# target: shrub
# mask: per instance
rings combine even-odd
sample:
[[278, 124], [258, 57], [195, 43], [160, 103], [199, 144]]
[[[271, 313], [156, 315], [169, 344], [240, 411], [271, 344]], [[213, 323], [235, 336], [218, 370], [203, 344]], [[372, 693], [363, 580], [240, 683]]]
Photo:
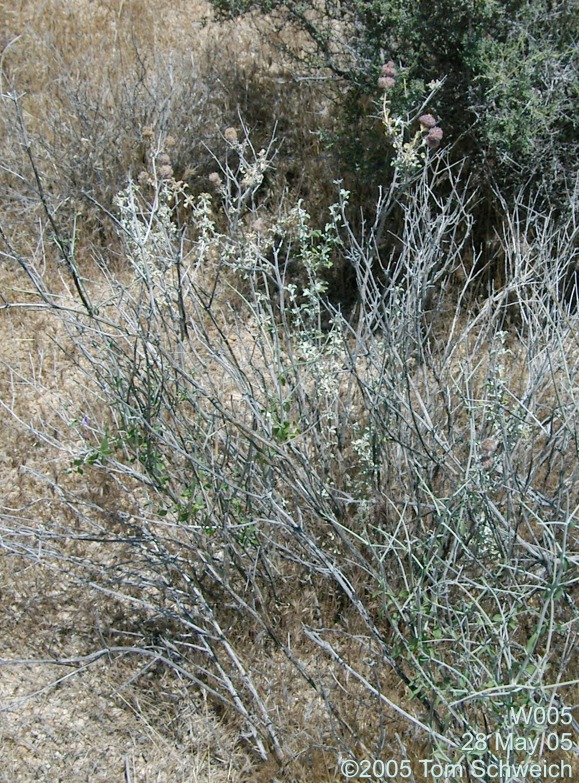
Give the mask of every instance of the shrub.
[[371, 127], [360, 123], [360, 116], [366, 114], [364, 97], [373, 95], [382, 64], [391, 57], [404, 76], [393, 95], [398, 113], [414, 101], [432, 80], [445, 79], [436, 103], [457, 156], [468, 156], [481, 181], [496, 181], [504, 195], [517, 193], [522, 185], [542, 186], [547, 197], [565, 199], [568, 185], [576, 171], [578, 116], [576, 109], [579, 25], [573, 2], [551, 4], [541, 0], [510, 0], [504, 4], [489, 0], [444, 0], [436, 3], [404, 2], [397, 0], [356, 0], [307, 4], [298, 0], [257, 2], [237, 0], [214, 0], [212, 4], [220, 15], [229, 17], [253, 11], [271, 14], [274, 26], [288, 20], [304, 34], [306, 42], [295, 54], [309, 72], [329, 70], [348, 84], [344, 105], [346, 113], [344, 150], [350, 155], [349, 168], [369, 175], [378, 159]]
[[[169, 175], [127, 184], [116, 199], [117, 231], [128, 263], [125, 276], [113, 275], [103, 262], [97, 286], [84, 281], [92, 304], [88, 313], [52, 296], [30, 258], [26, 266], [62, 328], [62, 345], [83, 382], [76, 405], [63, 405], [55, 422], [30, 421], [31, 432], [65, 456], [69, 469], [46, 477], [50, 492], [35, 504], [35, 517], [5, 508], [2, 546], [28, 552], [121, 599], [160, 631], [148, 636], [139, 626], [109, 651], [120, 656], [124, 644], [174, 671], [243, 724], [243, 734], [260, 758], [296, 764], [307, 743], [328, 749], [335, 765], [351, 756], [425, 758], [425, 751], [450, 762], [473, 760], [464, 735], [513, 730], [509, 708], [571, 699], [577, 675], [571, 660], [576, 635], [577, 543], [577, 316], [557, 294], [574, 263], [575, 221], [560, 226], [519, 209], [503, 227], [502, 239], [512, 269], [507, 287], [465, 318], [462, 301], [470, 281], [454, 301], [448, 282], [462, 262], [472, 223], [457, 167], [439, 154], [433, 169], [424, 166], [376, 206], [376, 221], [357, 234], [347, 219], [348, 192], [341, 189], [322, 229], [315, 228], [302, 202], [284, 205], [265, 227], [257, 196], [274, 150], [254, 152], [249, 140], [229, 132], [229, 142], [242, 150], [238, 168], [223, 160], [216, 195], [193, 196]], [[349, 320], [328, 301], [323, 273], [338, 253], [354, 268], [360, 301]], [[397, 202], [404, 219], [399, 251], [388, 263], [388, 286], [378, 276], [377, 236], [391, 199]], [[519, 332], [506, 330], [512, 309], [517, 309]], [[516, 727], [529, 738], [540, 734], [540, 726]], [[217, 197], [225, 216], [224, 229], [214, 217]], [[182, 210], [192, 213], [186, 230], [179, 224]], [[299, 705], [290, 693], [303, 682]], [[451, 184], [444, 194], [436, 188], [442, 178]], [[1, 403], [13, 407], [16, 390]]]

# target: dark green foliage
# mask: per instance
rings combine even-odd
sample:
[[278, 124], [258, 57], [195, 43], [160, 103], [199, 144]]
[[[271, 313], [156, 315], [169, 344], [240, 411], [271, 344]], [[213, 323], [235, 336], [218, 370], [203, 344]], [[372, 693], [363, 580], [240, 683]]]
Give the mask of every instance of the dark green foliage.
[[362, 119], [368, 112], [368, 96], [380, 98], [376, 83], [381, 65], [391, 57], [405, 75], [398, 94], [393, 96], [393, 106], [402, 112], [414, 110], [413, 98], [432, 80], [445, 79], [435, 107], [445, 131], [445, 145], [453, 144], [456, 157], [469, 156], [480, 183], [497, 183], [504, 193], [518, 192], [523, 185], [541, 189], [549, 200], [563, 197], [576, 172], [578, 126], [578, 60], [579, 18], [574, 1], [550, 2], [546, 0], [441, 0], [435, 3], [418, 0], [352, 0], [314, 4], [290, 0], [273, 1], [215, 0], [212, 5], [222, 17], [231, 17], [251, 11], [270, 13], [294, 24], [307, 35], [312, 45], [310, 53], [299, 52], [299, 59], [311, 70], [328, 69], [348, 84], [344, 101], [343, 126], [352, 137], [340, 141], [347, 169], [365, 178], [375, 168], [376, 126]]

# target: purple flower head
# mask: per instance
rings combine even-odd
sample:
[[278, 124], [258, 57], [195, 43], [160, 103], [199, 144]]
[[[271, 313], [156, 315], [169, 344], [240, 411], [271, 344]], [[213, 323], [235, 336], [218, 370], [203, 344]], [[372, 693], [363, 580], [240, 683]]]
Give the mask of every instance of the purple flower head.
[[383, 76], [378, 79], [378, 86], [384, 90], [388, 90], [395, 86], [395, 79], [391, 77]]
[[435, 117], [431, 114], [423, 114], [417, 119], [424, 130], [428, 130], [434, 127], [437, 123]]
[[381, 69], [383, 76], [393, 78], [397, 77], [397, 69], [393, 61], [391, 60], [384, 64]]
[[436, 149], [439, 145], [443, 137], [443, 130], [439, 127], [435, 126], [430, 129], [424, 140], [426, 146], [431, 149]]

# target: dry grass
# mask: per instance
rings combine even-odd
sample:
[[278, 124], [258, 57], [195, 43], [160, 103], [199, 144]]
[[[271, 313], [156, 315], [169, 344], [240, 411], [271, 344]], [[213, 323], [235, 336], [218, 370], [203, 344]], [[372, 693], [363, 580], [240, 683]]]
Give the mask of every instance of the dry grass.
[[[39, 663], [3, 666], [0, 681], [0, 751], [3, 761], [0, 779], [7, 781], [51, 780], [76, 781], [225, 781], [244, 779], [249, 762], [232, 730], [226, 728], [207, 705], [186, 689], [179, 679], [134, 657], [116, 660], [107, 656], [81, 665], [54, 665]], [[116, 627], [125, 623], [123, 608], [117, 601], [95, 600], [96, 594], [45, 562], [40, 544], [32, 558], [16, 554], [35, 546], [28, 535], [13, 538], [1, 561], [3, 661], [71, 659], [82, 657], [105, 645]], [[64, 400], [78, 400], [79, 389], [74, 370], [54, 344], [57, 334], [54, 322], [43, 313], [24, 311], [4, 311], [2, 318], [1, 362], [11, 373], [3, 373], [2, 399], [17, 399], [13, 412], [27, 422], [35, 422], [52, 434], [60, 428], [58, 413]], [[55, 482], [63, 477], [69, 464], [65, 455], [27, 433], [2, 409], [2, 490], [4, 511], [19, 512], [40, 526], [67, 526], [67, 510], [35, 475], [45, 470]], [[101, 496], [108, 491], [106, 480], [84, 487], [89, 498]], [[3, 277], [3, 292], [10, 296], [10, 283], [18, 283], [6, 272]], [[73, 545], [68, 549], [76, 554], [89, 548]], [[34, 379], [33, 385], [17, 377]]]
[[[106, 263], [121, 277], [126, 269], [116, 260], [107, 222], [82, 196], [83, 191], [107, 206], [129, 173], [148, 167], [146, 128], [151, 127], [160, 152], [165, 146], [177, 175], [203, 190], [214, 163], [206, 148], [220, 152], [225, 127], [238, 122], [238, 111], [263, 133], [270, 133], [276, 105], [287, 105], [288, 92], [295, 89], [274, 62], [271, 48], [252, 26], [203, 24], [209, 9], [202, 3], [121, 2], [106, 5], [80, 1], [65, 8], [59, 2], [21, 3], [3, 9], [2, 92], [14, 91], [22, 97], [23, 117], [50, 206], [63, 222], [75, 212], [78, 220], [77, 250], [84, 276], [92, 277], [89, 251], [96, 244], [113, 250]], [[249, 757], [233, 727], [228, 729], [210, 706], [191, 692], [177, 675], [149, 669], [142, 661], [105, 659], [80, 669], [41, 664], [4, 667], [2, 681], [2, 779], [168, 781], [249, 780]], [[62, 482], [95, 502], [117, 490], [98, 472], [74, 482], [66, 475], [73, 436], [55, 450], [54, 434], [63, 432], [62, 407], [73, 409], [81, 394], [82, 376], [56, 346], [65, 337], [48, 313], [12, 309], [2, 311], [2, 396], [17, 417], [48, 433], [44, 441], [28, 433], [2, 409], [2, 507], [10, 513], [22, 513], [35, 525], [67, 527], [68, 510], [37, 475], [45, 470], [53, 482]], [[44, 562], [41, 547], [32, 562], [16, 553], [30, 550], [30, 538], [12, 539], [2, 559], [3, 626], [11, 640], [2, 653], [5, 660], [72, 658], [90, 653], [112, 634], [124, 614]], [[2, 129], [6, 151], [1, 174], [4, 190], [2, 225], [22, 255], [46, 259], [42, 209], [17, 173], [33, 174], [18, 142], [14, 118], [5, 116]], [[286, 113], [284, 132], [288, 154], [280, 176], [302, 177], [301, 159], [313, 159], [308, 136], [303, 130], [303, 105], [296, 101], [294, 118]], [[1, 290], [5, 300], [25, 301], [27, 283], [11, 265], [3, 265]], [[49, 264], [43, 271], [51, 288], [66, 298], [71, 288], [65, 269]], [[297, 754], [301, 756], [307, 745], [295, 716]], [[77, 556], [85, 547], [71, 543], [68, 553]], [[319, 111], [312, 94], [307, 111]]]
[[[31, 134], [49, 144], [39, 153], [46, 186], [56, 203], [70, 194], [71, 183], [101, 198], [114, 192], [129, 170], [143, 165], [142, 125], [152, 123], [158, 136], [175, 135], [173, 154], [182, 169], [196, 167], [200, 144], [214, 142], [226, 117], [214, 116], [202, 132], [198, 122], [207, 122], [203, 107], [210, 99], [211, 84], [221, 80], [223, 60], [235, 63], [225, 78], [235, 80], [239, 52], [260, 63], [263, 48], [237, 25], [233, 31], [201, 26], [204, 4], [125, 2], [108, 5], [80, 2], [64, 9], [60, 2], [17, 3], [2, 9], [3, 53], [2, 90], [14, 89], [26, 94], [26, 120]], [[8, 781], [48, 780], [211, 781], [248, 779], [248, 758], [232, 731], [225, 728], [209, 706], [187, 691], [178, 677], [147, 670], [141, 661], [100, 659], [77, 673], [76, 668], [41, 664], [3, 667], [0, 683], [2, 779]], [[4, 660], [70, 658], [87, 654], [100, 645], [99, 635], [115, 625], [115, 613], [61, 573], [45, 566], [39, 549], [36, 563], [7, 552], [2, 558], [2, 625], [4, 629]], [[78, 375], [55, 345], [55, 324], [46, 313], [4, 309], [1, 319], [3, 377], [2, 399], [16, 395], [14, 413], [51, 431], [59, 427], [58, 410], [65, 399], [79, 399]], [[69, 464], [46, 443], [26, 434], [2, 409], [1, 461], [3, 506], [49, 524], [55, 511], [45, 486], [30, 474], [46, 467], [54, 480], [63, 474]], [[19, 240], [20, 252], [35, 251], [38, 212], [12, 173], [21, 162], [11, 144], [13, 128], [3, 127], [8, 160], [4, 159], [3, 182], [8, 185], [3, 202], [3, 227]], [[22, 300], [23, 279], [7, 265], [2, 265], [2, 296]], [[66, 511], [61, 505], [57, 511], [59, 524], [66, 525]], [[108, 491], [102, 482], [89, 488], [93, 494]], [[57, 284], [58, 270], [48, 270], [52, 285]], [[170, 111], [165, 102], [172, 101], [181, 111]], [[79, 115], [90, 107], [93, 116]]]
[[[294, 203], [300, 193], [315, 213], [328, 193], [310, 191], [317, 178], [327, 181], [327, 160], [314, 133], [331, 120], [316, 86], [292, 83], [274, 47], [251, 26], [203, 24], [204, 3], [60, 3], [53, 1], [4, 9], [8, 45], [3, 54], [3, 199], [0, 333], [2, 606], [0, 620], [6, 632], [0, 687], [0, 748], [3, 780], [262, 781], [317, 783], [340, 780], [339, 758], [426, 758], [438, 740], [457, 741], [461, 728], [486, 722], [485, 687], [506, 699], [532, 662], [538, 689], [563, 679], [565, 703], [576, 702], [577, 461], [575, 380], [579, 356], [576, 315], [554, 296], [560, 283], [553, 248], [571, 264], [573, 237], [542, 235], [516, 215], [504, 238], [527, 237], [528, 245], [508, 250], [510, 287], [469, 309], [468, 210], [457, 191], [435, 203], [427, 175], [401, 207], [408, 220], [399, 258], [376, 276], [381, 215], [361, 239], [337, 204], [342, 243], [336, 252], [332, 225], [319, 233]], [[359, 308], [344, 316], [322, 303], [325, 250], [355, 268]], [[173, 179], [161, 173], [168, 166], [195, 198], [218, 167], [223, 181], [206, 213], [194, 197], [192, 214]], [[142, 171], [151, 181], [135, 190], [123, 224], [114, 196]], [[165, 214], [167, 185], [181, 207]], [[272, 155], [260, 180], [260, 147]], [[146, 224], [151, 232], [140, 251], [135, 241]], [[399, 285], [382, 288], [386, 273]], [[92, 310], [83, 314], [79, 289]]]

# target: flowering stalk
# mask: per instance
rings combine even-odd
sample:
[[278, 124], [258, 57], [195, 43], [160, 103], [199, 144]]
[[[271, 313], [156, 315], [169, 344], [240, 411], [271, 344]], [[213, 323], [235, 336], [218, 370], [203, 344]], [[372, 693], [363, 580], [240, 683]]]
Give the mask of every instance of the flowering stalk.
[[[392, 165], [406, 177], [411, 176], [421, 168], [426, 159], [425, 148], [433, 150], [438, 148], [443, 137], [443, 130], [439, 127], [438, 122], [432, 114], [427, 113], [418, 115], [419, 129], [415, 131], [409, 141], [404, 141], [416, 116], [406, 120], [391, 115], [391, 103], [390, 98], [391, 92], [396, 85], [397, 69], [393, 61], [388, 61], [381, 69], [382, 74], [378, 80], [378, 85], [383, 91], [382, 120], [387, 138], [391, 143], [396, 154]], [[419, 110], [420, 112], [424, 109], [441, 86], [442, 82], [436, 82], [429, 85], [431, 91]]]
[[[395, 192], [405, 190], [424, 170], [428, 162], [427, 150], [434, 151], [439, 147], [443, 137], [443, 131], [433, 114], [423, 112], [442, 85], [442, 81], [431, 82], [428, 86], [430, 91], [415, 114], [404, 119], [399, 116], [393, 116], [391, 109], [391, 94], [397, 83], [398, 69], [391, 59], [382, 66], [377, 84], [383, 91], [381, 117], [387, 139], [393, 148], [395, 155], [391, 164], [394, 170], [394, 174], [390, 189], [390, 196], [384, 200], [384, 206], [378, 217], [376, 239], [379, 244], [386, 218], [396, 201], [391, 197]], [[419, 127], [412, 132], [412, 127], [417, 119]]]

